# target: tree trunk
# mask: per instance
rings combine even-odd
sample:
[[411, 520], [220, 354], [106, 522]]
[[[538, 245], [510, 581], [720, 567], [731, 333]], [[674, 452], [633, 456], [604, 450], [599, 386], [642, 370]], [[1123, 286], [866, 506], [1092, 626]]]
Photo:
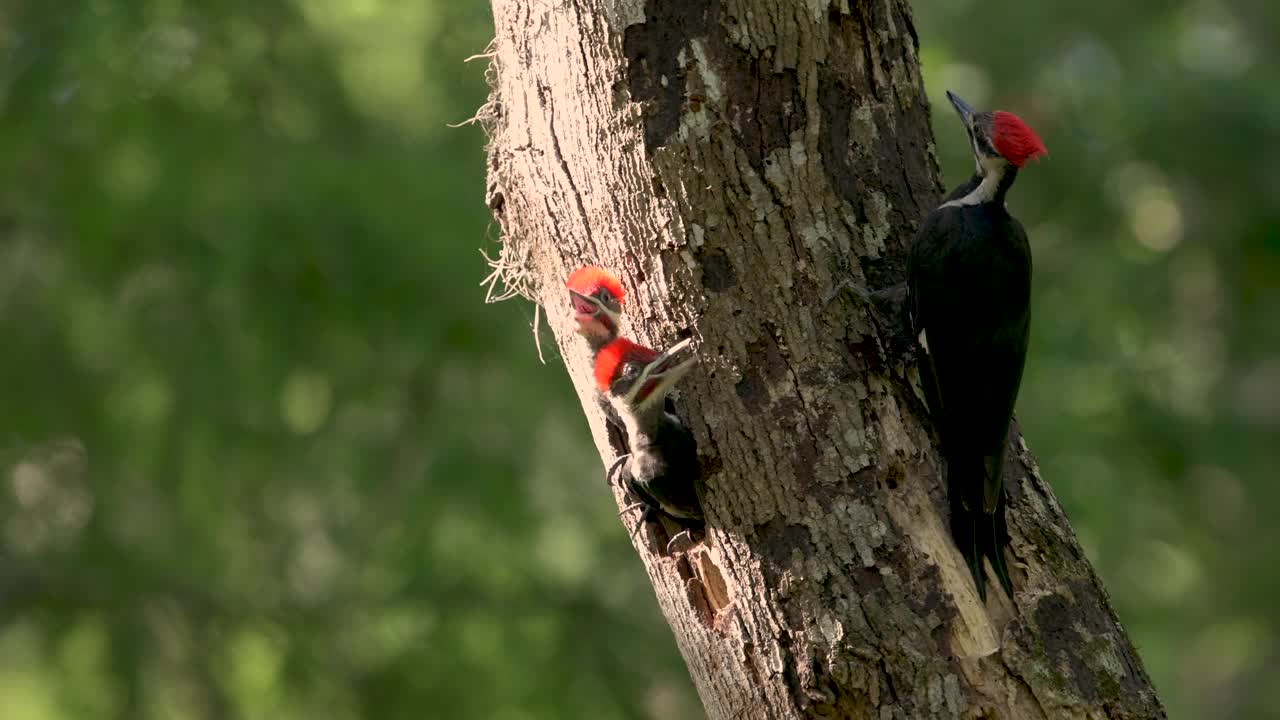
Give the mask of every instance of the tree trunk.
[[[1157, 718], [1165, 712], [1057, 501], [1016, 430], [1006, 469], [1015, 600], [1012, 605], [994, 584], [985, 608], [948, 533], [940, 461], [912, 368], [895, 362], [865, 305], [841, 300], [824, 307], [825, 296], [841, 281], [878, 289], [903, 280], [905, 250], [921, 217], [938, 202], [940, 187], [909, 5], [900, 0], [493, 0], [496, 31], [492, 101], [481, 112], [491, 138], [489, 204], [502, 227], [504, 243], [497, 276], [542, 306], [576, 384], [606, 466], [617, 456], [593, 397], [587, 346], [574, 334], [563, 279], [580, 264], [595, 263], [618, 271], [628, 292], [624, 333], [657, 348], [691, 332], [700, 364], [683, 382], [677, 405], [696, 433], [704, 465], [707, 537], [686, 551], [669, 554], [661, 528], [649, 526], [635, 542], [710, 718]], [[583, 478], [584, 488], [606, 487], [602, 478]]]

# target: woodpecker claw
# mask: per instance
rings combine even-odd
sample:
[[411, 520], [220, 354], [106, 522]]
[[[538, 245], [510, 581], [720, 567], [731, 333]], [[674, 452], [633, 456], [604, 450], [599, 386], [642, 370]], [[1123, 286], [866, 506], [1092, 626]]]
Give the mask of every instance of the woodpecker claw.
[[629, 532], [629, 539], [634, 540], [639, 534], [644, 525], [643, 514], [640, 519], [636, 521]]
[[917, 356], [910, 320], [906, 311], [907, 299], [907, 289], [905, 283], [877, 290], [869, 290], [842, 280], [823, 301], [824, 312], [842, 294], [867, 307], [869, 316], [884, 344], [888, 357], [907, 366], [914, 364]]
[[833, 289], [824, 299], [822, 305], [823, 310], [826, 310], [837, 298], [846, 293], [866, 304], [871, 304], [871, 293], [864, 289], [856, 286], [847, 281], [841, 281], [835, 285]]
[[683, 554], [692, 548], [696, 543], [689, 529], [684, 529], [671, 538], [667, 544], [666, 550], [668, 555], [672, 555]]
[[611, 486], [614, 484], [614, 477], [620, 470], [624, 468], [626, 463], [630, 459], [630, 454], [624, 454], [618, 458], [615, 462], [606, 472], [606, 483]]
[[[634, 538], [646, 521], [652, 517], [653, 509], [644, 502], [638, 501], [624, 506], [618, 513], [619, 518], [636, 509], [643, 510], [629, 530], [629, 538]], [[607, 472], [606, 479], [608, 484], [612, 485], [614, 481], [613, 476], [620, 471], [626, 473], [626, 462], [630, 458], [630, 454], [621, 456]], [[629, 490], [628, 484], [623, 482], [624, 489]]]
[[618, 513], [619, 517], [623, 516], [628, 512], [635, 509], [640, 508], [644, 508], [646, 507], [645, 503], [641, 502], [636, 502], [630, 504], [626, 506]]
[[638, 506], [643, 508], [643, 510], [632, 527], [629, 532], [629, 538], [634, 539], [646, 523], [652, 521], [655, 516], [655, 512], [653, 508], [648, 506], [644, 503], [636, 503], [626, 509], [631, 509]]
[[869, 307], [873, 316], [880, 315], [888, 315], [896, 317], [901, 311], [906, 301], [907, 289], [906, 283], [900, 283], [876, 290], [871, 290], [857, 285], [847, 280], [843, 280], [835, 284], [830, 293], [824, 298], [822, 306], [824, 310], [828, 308], [830, 304], [843, 294], [848, 295], [852, 299]]

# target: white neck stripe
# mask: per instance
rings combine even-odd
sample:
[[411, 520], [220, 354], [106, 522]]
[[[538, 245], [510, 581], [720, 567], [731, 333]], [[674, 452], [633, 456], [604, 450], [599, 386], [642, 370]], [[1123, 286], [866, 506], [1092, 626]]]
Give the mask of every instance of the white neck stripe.
[[984, 171], [981, 182], [965, 196], [945, 203], [939, 206], [940, 208], [978, 205], [991, 201], [995, 196], [1008, 164], [1000, 158], [984, 158], [980, 161], [980, 165]]

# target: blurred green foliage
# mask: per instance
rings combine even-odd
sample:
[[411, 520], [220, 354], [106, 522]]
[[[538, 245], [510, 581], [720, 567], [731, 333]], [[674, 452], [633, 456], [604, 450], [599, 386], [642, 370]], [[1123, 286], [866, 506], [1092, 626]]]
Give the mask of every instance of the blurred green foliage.
[[[640, 566], [627, 544], [562, 365], [537, 362], [525, 304], [483, 305], [481, 247], [494, 247], [485, 207], [481, 132], [444, 126], [468, 118], [485, 99], [482, 64], [461, 61], [485, 49], [493, 29], [483, 0], [299, 0], [289, 3], [88, 0], [0, 5], [0, 358], [5, 421], [0, 428], [0, 710], [3, 720], [74, 718], [697, 718], [700, 710]], [[976, 105], [1013, 108], [1041, 132], [1053, 156], [1027, 171], [1010, 200], [1031, 231], [1037, 259], [1035, 336], [1019, 416], [1175, 717], [1280, 717], [1266, 690], [1280, 682], [1275, 546], [1280, 391], [1280, 176], [1273, 166], [1280, 139], [1280, 81], [1273, 33], [1280, 10], [1264, 2], [1037, 3], [916, 0], [929, 93], [952, 87]], [[934, 117], [946, 177], [954, 184], [970, 167], [959, 127], [943, 109]]]

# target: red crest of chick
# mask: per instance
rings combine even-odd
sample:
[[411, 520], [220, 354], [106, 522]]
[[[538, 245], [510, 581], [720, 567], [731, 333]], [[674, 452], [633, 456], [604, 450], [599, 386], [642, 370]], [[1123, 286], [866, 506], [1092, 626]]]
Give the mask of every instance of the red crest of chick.
[[618, 303], [623, 304], [625, 293], [619, 280], [613, 273], [595, 266], [584, 266], [571, 273], [566, 282], [566, 288], [583, 296], [593, 296], [602, 288], [612, 294]]
[[571, 308], [578, 326], [577, 332], [588, 340], [595, 351], [616, 337], [625, 293], [617, 277], [608, 271], [594, 266], [585, 266], [572, 272], [566, 282]]

